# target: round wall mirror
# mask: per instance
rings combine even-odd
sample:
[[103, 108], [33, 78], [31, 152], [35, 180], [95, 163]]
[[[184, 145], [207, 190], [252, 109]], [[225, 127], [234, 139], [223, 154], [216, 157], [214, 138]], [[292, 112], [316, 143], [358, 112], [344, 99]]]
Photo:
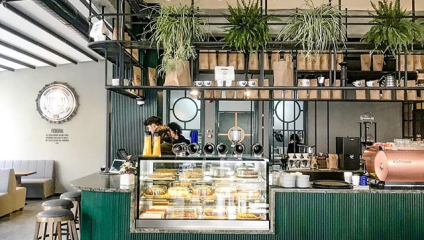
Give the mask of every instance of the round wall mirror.
[[198, 109], [197, 105], [193, 99], [185, 97], [179, 99], [174, 103], [173, 110], [174, 117], [179, 121], [184, 122], [189, 122], [195, 119], [198, 113]]

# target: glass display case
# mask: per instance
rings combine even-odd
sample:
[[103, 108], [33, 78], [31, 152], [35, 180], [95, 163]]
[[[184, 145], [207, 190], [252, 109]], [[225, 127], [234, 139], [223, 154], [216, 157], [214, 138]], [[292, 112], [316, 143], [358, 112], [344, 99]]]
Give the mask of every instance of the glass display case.
[[190, 229], [209, 230], [213, 229], [230, 230], [243, 230], [250, 229], [269, 230], [269, 218], [268, 209], [269, 205], [268, 188], [268, 159], [264, 158], [246, 157], [241, 158], [229, 157], [171, 157], [151, 158], [141, 157], [138, 164], [139, 180], [136, 228], [172, 229]]

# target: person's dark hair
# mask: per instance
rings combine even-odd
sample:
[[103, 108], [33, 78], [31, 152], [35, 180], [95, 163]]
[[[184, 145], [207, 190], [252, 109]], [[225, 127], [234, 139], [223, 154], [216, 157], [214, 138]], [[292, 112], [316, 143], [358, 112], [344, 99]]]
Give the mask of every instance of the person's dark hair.
[[180, 125], [174, 122], [172, 122], [168, 124], [168, 127], [174, 132], [178, 135], [181, 135], [182, 131], [182, 129]]
[[168, 143], [172, 142], [172, 141], [169, 129], [167, 126], [159, 126], [156, 130], [156, 131], [159, 135], [161, 139], [161, 142], [168, 142]]
[[299, 143], [300, 141], [300, 139], [298, 135], [296, 134], [292, 134], [290, 137], [290, 141], [295, 141], [293, 142]]
[[150, 117], [144, 121], [144, 126], [149, 126], [147, 125], [155, 124], [159, 126], [160, 125], [162, 125], [163, 121], [162, 123], [162, 118], [156, 116], [152, 116]]

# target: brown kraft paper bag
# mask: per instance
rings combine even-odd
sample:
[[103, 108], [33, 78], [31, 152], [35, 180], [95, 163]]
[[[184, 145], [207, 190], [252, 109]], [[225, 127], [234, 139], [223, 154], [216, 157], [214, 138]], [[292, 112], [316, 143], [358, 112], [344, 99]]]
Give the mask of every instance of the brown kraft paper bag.
[[208, 55], [209, 69], [210, 69], [214, 70], [217, 65], [217, 56], [216, 51], [209, 51]]
[[258, 55], [257, 53], [253, 53], [249, 55], [249, 70], [259, 70], [259, 62]]
[[189, 61], [184, 61], [178, 68], [177, 66], [177, 70], [174, 71], [166, 74], [164, 86], [191, 86], [191, 81], [190, 72]]
[[245, 70], [245, 62], [244, 53], [238, 53], [237, 56], [237, 70]]
[[[365, 100], [366, 98], [366, 90], [357, 90], [355, 91], [356, 97], [356, 99], [361, 100]], [[366, 85], [366, 81], [365, 80], [361, 80], [361, 85], [362, 87]]]
[[[270, 91], [268, 90], [260, 90], [259, 93], [259, 98], [262, 99], [269, 99], [270, 97]], [[264, 87], [268, 87], [269, 85], [269, 81], [268, 79], [264, 79], [263, 81], [263, 85]]]
[[[257, 99], [259, 96], [259, 91], [257, 90], [249, 90], [250, 95], [249, 96], [248, 98], [251, 99]], [[255, 81], [255, 86], [258, 86], [258, 79], [250, 79], [250, 81]]]
[[157, 86], [156, 75], [156, 69], [154, 68], [148, 67], [148, 72], [149, 86]]
[[[309, 95], [308, 98], [311, 99], [318, 99], [318, 90], [310, 90], [308, 91]], [[311, 79], [310, 82], [310, 86], [312, 87], [316, 87], [318, 86], [317, 79]]]
[[[234, 99], [235, 93], [235, 91], [233, 90], [225, 90], [225, 98], [228, 99]], [[232, 86], [235, 86], [236, 82], [235, 84], [235, 81], [232, 81]]]
[[[307, 99], [308, 97], [308, 91], [306, 90], [298, 90], [297, 93], [297, 98], [300, 99]], [[298, 85], [300, 88], [300, 84], [301, 84], [299, 81]]]
[[[396, 90], [396, 100], [405, 100], [404, 90]], [[400, 87], [404, 87], [405, 85], [404, 86], [404, 81], [402, 81], [404, 80], [400, 81]]]
[[[210, 99], [214, 98], [214, 91], [212, 90], [204, 90], [204, 98], [206, 99]], [[210, 86], [213, 86], [216, 82], [217, 81], [212, 81], [212, 85]], [[205, 88], [207, 88], [206, 86]]]
[[362, 54], [360, 55], [361, 61], [361, 71], [371, 71], [371, 55], [369, 54]]
[[228, 65], [227, 58], [227, 52], [225, 51], [219, 51], [218, 56], [218, 66], [226, 66]]
[[236, 90], [235, 93], [235, 98], [238, 99], [244, 99], [245, 97], [245, 92], [247, 91], [243, 90]]
[[271, 53], [271, 61], [270, 63], [271, 69], [275, 69], [273, 67], [275, 62], [281, 61], [280, 60], [280, 53], [277, 51], [275, 51]]
[[328, 157], [327, 168], [330, 169], [338, 169], [338, 155], [336, 154], [329, 154]]
[[[288, 61], [277, 61], [279, 62], [275, 62], [273, 67], [274, 71], [274, 86], [278, 87], [285, 86], [293, 86], [293, 63]], [[284, 90], [284, 98], [289, 98], [289, 99], [293, 98], [293, 91], [289, 90]], [[274, 98], [279, 99], [281, 98], [283, 94], [281, 90], [276, 90], [275, 93]]]
[[336, 63], [337, 67], [336, 65], [337, 69], [336, 67], [337, 70], [341, 70], [341, 68], [340, 63], [344, 61], [344, 55], [342, 54], [337, 54], [336, 57], [336, 61], [337, 65]]
[[414, 66], [414, 70], [418, 70], [422, 69], [422, 66], [421, 55], [414, 55], [413, 58]]
[[304, 54], [298, 54], [297, 63], [297, 70], [306, 70], [307, 68], [307, 61]]
[[264, 55], [264, 70], [270, 70], [269, 54], [265, 52]]
[[[218, 99], [222, 98], [222, 90], [214, 90], [213, 93], [213, 98]], [[212, 86], [216, 87], [217, 86], [217, 82], [215, 81], [213, 81], [212, 84]]]
[[[331, 99], [331, 90], [322, 90], [320, 91], [321, 95], [321, 99]], [[325, 87], [329, 87], [330, 85], [330, 81], [329, 79], [325, 79], [324, 84]]]
[[[417, 90], [407, 90], [407, 100], [417, 100]], [[408, 80], [407, 83], [407, 87], [415, 87], [416, 85], [416, 81], [414, 80]]]
[[[370, 99], [373, 100], [380, 100], [380, 90], [372, 90], [368, 91], [370, 92]], [[378, 80], [371, 81], [373, 82], [373, 87], [379, 87], [379, 85]]]
[[234, 67], [235, 70], [237, 70], [237, 54], [235, 53], [229, 53], [228, 62], [228, 66], [230, 66]]
[[[414, 67], [414, 60], [412, 55], [407, 55], [406, 60], [407, 67], [407, 71], [413, 71]], [[400, 56], [400, 71], [405, 71], [405, 55], [403, 54], [401, 55]], [[398, 69], [398, 64], [396, 64], [396, 69]]]
[[330, 58], [329, 54], [322, 54], [321, 57], [321, 70], [329, 70], [330, 68]]
[[391, 90], [382, 90], [382, 92], [381, 99], [384, 100], [391, 100], [392, 98], [391, 94]]
[[313, 62], [313, 70], [321, 70], [321, 56], [322, 55], [318, 54], [316, 55], [315, 56], [315, 57], [312, 62]]
[[[342, 90], [333, 90], [332, 95], [332, 99], [342, 99]], [[338, 87], [342, 86], [341, 85], [341, 80], [336, 80], [335, 82], [335, 86]]]
[[314, 70], [314, 67], [313, 56], [314, 58], [313, 54], [310, 58], [306, 59], [306, 70]]
[[373, 71], [382, 71], [383, 69], [384, 60], [384, 56], [382, 55], [375, 55], [371, 56], [373, 57]]
[[136, 86], [141, 86], [141, 78], [142, 72], [140, 67], [133, 66], [133, 85]]
[[199, 56], [199, 68], [200, 70], [204, 70], [209, 69], [209, 61], [208, 52], [204, 51], [200, 51]]

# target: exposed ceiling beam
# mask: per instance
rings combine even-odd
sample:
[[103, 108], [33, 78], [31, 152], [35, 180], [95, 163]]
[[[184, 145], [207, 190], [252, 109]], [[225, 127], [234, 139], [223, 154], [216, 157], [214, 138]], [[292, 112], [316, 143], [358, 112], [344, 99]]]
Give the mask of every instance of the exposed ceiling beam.
[[89, 58], [98, 63], [98, 59], [93, 56], [89, 53], [80, 47], [69, 41], [64, 37], [58, 34], [34, 19], [30, 17], [16, 8], [4, 1], [3, 5], [4, 7], [17, 15], [22, 18], [46, 32], [58, 39]]
[[3, 69], [14, 72], [16, 70], [10, 67], [6, 66], [5, 66], [0, 64], [0, 68]]
[[61, 53], [42, 43], [19, 32], [1, 23], [0, 24], [0, 28], [8, 32], [21, 38], [50, 52], [72, 63], [77, 64], [77, 61]]
[[54, 67], [56, 67], [58, 66], [54, 63], [46, 59], [33, 54], [25, 50], [18, 47], [12, 45], [8, 43], [1, 40], [0, 41], [0, 45], [27, 56]]
[[36, 67], [35, 66], [19, 60], [15, 58], [11, 57], [8, 56], [0, 53], [0, 58], [10, 61], [29, 68], [36, 69]]

